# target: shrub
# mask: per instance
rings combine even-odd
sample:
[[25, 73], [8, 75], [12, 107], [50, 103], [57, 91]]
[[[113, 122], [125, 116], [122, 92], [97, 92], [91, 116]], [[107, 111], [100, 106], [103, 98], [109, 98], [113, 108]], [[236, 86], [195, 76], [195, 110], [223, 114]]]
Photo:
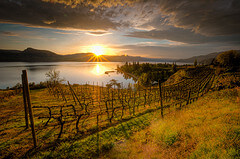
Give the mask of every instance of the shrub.
[[171, 146], [172, 145], [179, 139], [180, 129], [181, 128], [177, 127], [173, 124], [168, 124], [168, 125], [165, 123], [158, 123], [154, 125], [153, 124], [151, 131], [152, 129], [152, 134], [156, 141], [162, 143], [163, 143], [167, 146]]
[[231, 69], [233, 69], [240, 66], [240, 62], [239, 64], [240, 58], [240, 53], [238, 53], [238, 52], [234, 50], [229, 50], [231, 51], [227, 51], [220, 54], [216, 57], [216, 61], [220, 66], [225, 67]]
[[61, 71], [51, 70], [45, 74], [48, 79], [47, 82], [55, 86], [55, 85], [59, 84], [65, 80], [63, 79], [61, 79], [60, 76], [60, 72]]
[[219, 75], [219, 77], [215, 82], [215, 89], [220, 90], [226, 88], [233, 88], [239, 86], [240, 86], [240, 76], [234, 73], [227, 73]]

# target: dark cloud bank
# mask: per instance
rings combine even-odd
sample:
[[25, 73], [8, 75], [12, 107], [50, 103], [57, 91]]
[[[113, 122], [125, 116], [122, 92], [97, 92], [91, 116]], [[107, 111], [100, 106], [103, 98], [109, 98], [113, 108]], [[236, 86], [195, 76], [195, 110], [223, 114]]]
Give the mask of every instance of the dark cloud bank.
[[94, 30], [101, 30], [112, 29], [116, 28], [116, 24], [107, 19], [90, 11], [89, 8], [81, 5], [79, 5], [73, 8], [71, 6], [67, 6], [63, 4], [55, 3], [51, 3], [45, 2], [38, 0], [0, 0], [0, 22], [11, 23], [18, 23], [23, 24], [28, 26], [43, 27], [55, 28], [66, 29], [71, 29]]
[[202, 35], [198, 33], [194, 33], [194, 32], [188, 29], [176, 28], [169, 28], [165, 30], [159, 30], [143, 31], [139, 31], [130, 33], [127, 35], [125, 36], [143, 38], [150, 39], [154, 39], [161, 40], [168, 39], [168, 40], [180, 42], [190, 44], [195, 44], [214, 43], [227, 43], [240, 44], [240, 36], [236, 34], [232, 35], [228, 35], [222, 36], [224, 35], [218, 36], [208, 36]]
[[[156, 17], [155, 21], [158, 21], [154, 27], [161, 27], [162, 19], [165, 18], [169, 25], [186, 29], [190, 29], [198, 33], [206, 35], [215, 35], [240, 34], [240, 21], [238, 20], [240, 16], [240, 0], [166, 0], [150, 0], [146, 1], [142, 0], [123, 1], [119, 0], [108, 0], [110, 1], [101, 0], [53, 0], [0, 0], [0, 18], [2, 22], [10, 22], [21, 23], [38, 26], [68, 28], [85, 29], [106, 29], [115, 28], [120, 25], [113, 22], [109, 19], [116, 17], [122, 17], [122, 23], [129, 16], [134, 15], [133, 19], [143, 15]], [[148, 17], [141, 17], [143, 21], [150, 18]], [[117, 11], [115, 12], [109, 8], [113, 8]], [[137, 13], [134, 14], [130, 12], [137, 11]], [[157, 17], [160, 13], [163, 16]], [[112, 14], [105, 14], [109, 12]]]

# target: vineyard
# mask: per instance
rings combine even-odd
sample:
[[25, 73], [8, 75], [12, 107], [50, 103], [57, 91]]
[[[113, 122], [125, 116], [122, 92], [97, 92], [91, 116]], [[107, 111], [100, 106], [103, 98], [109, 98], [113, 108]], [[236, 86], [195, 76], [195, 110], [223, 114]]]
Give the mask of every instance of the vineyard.
[[[151, 118], [147, 115], [155, 112], [159, 112], [162, 118], [166, 118], [166, 114], [170, 113], [177, 109], [180, 109], [186, 105], [190, 104], [209, 91], [215, 79], [215, 70], [208, 67], [192, 68], [185, 72], [185, 76], [179, 80], [173, 81], [166, 81], [152, 86], [146, 87], [137, 84], [125, 86], [113, 80], [106, 84], [101, 83], [71, 84], [70, 83], [64, 84], [52, 81], [47, 83], [47, 88], [32, 90], [30, 92], [32, 110], [27, 110], [24, 114], [22, 103], [28, 102], [23, 100], [22, 93], [12, 97], [8, 103], [15, 106], [14, 112], [9, 112], [7, 106], [2, 115], [1, 131], [7, 140], [5, 138], [0, 146], [4, 149], [0, 153], [7, 153], [2, 157], [11, 154], [14, 148], [10, 144], [18, 145], [18, 151], [22, 151], [29, 150], [32, 146], [32, 141], [35, 137], [35, 146], [44, 150], [47, 147], [53, 147], [56, 143], [60, 144], [66, 141], [74, 141], [87, 138], [96, 137], [91, 144], [86, 144], [88, 149], [90, 145], [100, 147], [99, 145], [104, 145], [103, 140], [99, 139], [96, 135], [100, 134], [112, 128], [123, 131], [132, 131], [133, 127], [129, 122], [138, 127], [146, 127], [146, 120]], [[24, 129], [34, 125], [34, 131], [30, 131], [32, 129]], [[4, 117], [5, 112], [10, 114]], [[9, 148], [10, 152], [6, 149]], [[89, 152], [93, 153], [94, 150]]]
[[[210, 88], [214, 78], [214, 71], [211, 69], [202, 67], [204, 68], [194, 69], [194, 78], [189, 78], [171, 85], [160, 84], [156, 86], [148, 87], [144, 87], [137, 85], [129, 85], [128, 88], [123, 88], [122, 85], [113, 84], [106, 87], [95, 85], [83, 84], [85, 85], [71, 85], [69, 82], [68, 85], [58, 84], [48, 84], [48, 92], [52, 101], [47, 101], [36, 104], [33, 101], [33, 110], [36, 123], [43, 122], [35, 128], [43, 130], [48, 127], [59, 127], [57, 138], [61, 138], [62, 135], [71, 133], [72, 134], [79, 133], [77, 134], [88, 135], [97, 132], [116, 124], [155, 110], [160, 109], [161, 111], [162, 117], [173, 109], [180, 109], [182, 106], [187, 105], [195, 100], [200, 96], [207, 92]], [[50, 105], [47, 103], [56, 103], [56, 105]]]

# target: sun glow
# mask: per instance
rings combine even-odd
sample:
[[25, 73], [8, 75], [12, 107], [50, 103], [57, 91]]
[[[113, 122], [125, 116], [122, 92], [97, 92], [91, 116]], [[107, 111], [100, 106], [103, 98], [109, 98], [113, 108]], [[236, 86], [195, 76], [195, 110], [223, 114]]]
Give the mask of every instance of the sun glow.
[[94, 45], [93, 47], [92, 45], [91, 52], [93, 53], [97, 56], [100, 56], [104, 54], [105, 52], [105, 48], [103, 46], [99, 45]]
[[106, 68], [99, 64], [96, 64], [93, 70], [92, 71], [93, 74], [98, 75], [96, 76], [103, 75], [105, 73], [106, 69]]

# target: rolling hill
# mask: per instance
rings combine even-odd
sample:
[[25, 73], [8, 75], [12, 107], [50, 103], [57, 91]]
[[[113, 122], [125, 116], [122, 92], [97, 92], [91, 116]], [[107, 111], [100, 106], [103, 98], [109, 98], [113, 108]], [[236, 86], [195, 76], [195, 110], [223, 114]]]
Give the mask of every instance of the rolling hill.
[[[0, 50], [0, 62], [57, 62], [70, 61], [85, 62], [89, 60], [95, 54], [91, 53], [80, 53], [64, 55], [57, 54], [53, 52], [46, 50], [40, 50], [32, 48], [28, 48], [22, 51], [16, 50]], [[106, 55], [102, 55], [103, 59], [108, 59], [103, 61], [117, 62], [136, 61], [158, 61], [162, 62], [169, 61], [169, 59], [148, 58], [146, 58], [138, 56], [126, 56], [122, 55], [120, 56]]]
[[[180, 59], [175, 62], [193, 63], [194, 63], [195, 59], [196, 59], [198, 63], [203, 64], [211, 64], [213, 60], [217, 57], [217, 55], [223, 52], [226, 52], [224, 51], [220, 52], [216, 52], [212, 53], [206, 55], [194, 56], [190, 58], [184, 59]], [[240, 52], [240, 50], [235, 50], [238, 52]]]

